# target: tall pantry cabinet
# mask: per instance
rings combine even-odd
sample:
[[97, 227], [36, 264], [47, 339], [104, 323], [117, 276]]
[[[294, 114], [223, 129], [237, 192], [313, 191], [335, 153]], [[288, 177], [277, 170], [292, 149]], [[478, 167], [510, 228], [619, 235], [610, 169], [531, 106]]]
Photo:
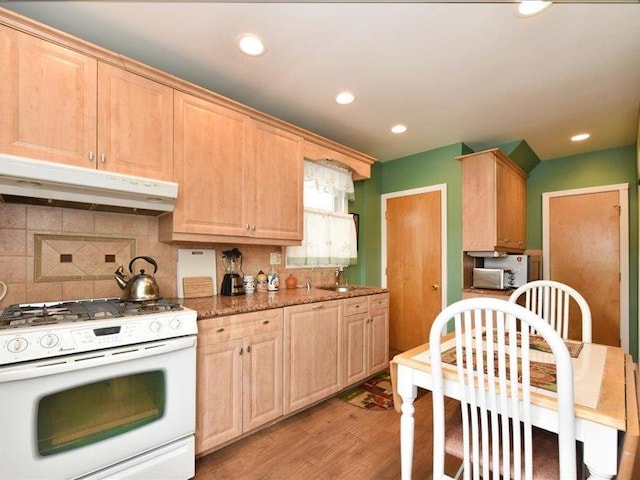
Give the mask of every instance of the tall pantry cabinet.
[[173, 128], [173, 90], [169, 87], [98, 60], [92, 57], [2, 25], [0, 25], [0, 118], [0, 151], [13, 155], [164, 180], [173, 180], [172, 156]]

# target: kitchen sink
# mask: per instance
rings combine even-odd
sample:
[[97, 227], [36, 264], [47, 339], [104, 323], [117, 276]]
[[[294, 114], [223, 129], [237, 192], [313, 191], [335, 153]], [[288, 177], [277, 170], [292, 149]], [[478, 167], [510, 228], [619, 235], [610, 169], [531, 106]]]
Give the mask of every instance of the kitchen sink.
[[322, 285], [324, 286], [320, 286], [316, 287], [316, 288], [324, 290], [337, 292], [341, 293], [345, 293], [356, 290], [362, 288], [362, 287], [355, 285]]

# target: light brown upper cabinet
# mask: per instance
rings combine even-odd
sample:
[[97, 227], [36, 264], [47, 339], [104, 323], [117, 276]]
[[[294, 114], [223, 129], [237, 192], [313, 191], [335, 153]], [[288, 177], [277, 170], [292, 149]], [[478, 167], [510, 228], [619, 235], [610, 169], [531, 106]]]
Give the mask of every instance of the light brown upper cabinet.
[[0, 25], [0, 97], [0, 151], [14, 155], [165, 180], [172, 180], [172, 152], [173, 90], [169, 87], [99, 61], [92, 57], [4, 26]]
[[526, 182], [527, 174], [499, 149], [493, 149], [456, 158], [462, 162], [462, 245], [464, 251], [486, 251], [497, 250], [515, 253], [522, 253], [526, 247]]
[[174, 212], [160, 218], [160, 237], [162, 241], [232, 241], [240, 243], [263, 243], [272, 241], [278, 244], [293, 244], [302, 240], [302, 201], [303, 167], [302, 138], [284, 130], [259, 122], [238, 111], [192, 95], [175, 91], [174, 179], [180, 184], [181, 190]]
[[97, 163], [98, 167], [111, 171], [163, 180], [173, 181], [173, 89], [167, 86], [98, 61], [98, 154]]

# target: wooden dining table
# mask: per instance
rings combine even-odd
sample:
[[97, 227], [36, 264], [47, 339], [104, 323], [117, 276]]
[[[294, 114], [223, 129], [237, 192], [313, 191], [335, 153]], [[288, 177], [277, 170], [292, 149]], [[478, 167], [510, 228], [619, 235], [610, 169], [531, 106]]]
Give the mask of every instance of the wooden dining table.
[[[590, 343], [585, 343], [576, 358], [572, 358], [573, 365], [576, 426], [576, 439], [583, 443], [583, 460], [589, 471], [589, 479], [609, 479], [617, 475], [619, 467], [620, 446], [619, 433], [627, 430], [627, 410], [635, 411], [637, 420], [637, 402], [633, 359], [620, 348]], [[391, 362], [391, 375], [393, 387], [395, 408], [401, 413], [401, 471], [403, 480], [409, 480], [412, 474], [415, 400], [418, 387], [431, 391], [432, 383], [429, 344], [425, 344], [395, 356]], [[557, 433], [557, 417], [555, 392], [535, 387], [532, 391], [532, 422], [535, 426]], [[445, 378], [445, 394], [454, 398], [456, 389], [447, 389], [446, 383], [457, 381]], [[454, 342], [450, 335], [443, 337], [442, 343]]]

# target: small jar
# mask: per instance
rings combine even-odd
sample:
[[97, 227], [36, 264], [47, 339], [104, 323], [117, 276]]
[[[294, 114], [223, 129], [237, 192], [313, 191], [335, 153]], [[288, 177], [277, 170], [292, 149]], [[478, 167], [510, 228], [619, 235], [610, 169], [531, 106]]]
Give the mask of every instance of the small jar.
[[297, 278], [290, 274], [285, 280], [285, 284], [288, 289], [295, 289], [297, 286]]
[[272, 267], [268, 275], [267, 280], [267, 289], [270, 291], [277, 291], [279, 288], [279, 277], [278, 272], [274, 269], [276, 268]]
[[259, 291], [267, 291], [267, 276], [261, 269], [258, 274], [256, 276], [256, 289]]
[[254, 277], [252, 276], [244, 276], [244, 280], [243, 278], [245, 293], [248, 294], [252, 294], [255, 290], [255, 284]]

